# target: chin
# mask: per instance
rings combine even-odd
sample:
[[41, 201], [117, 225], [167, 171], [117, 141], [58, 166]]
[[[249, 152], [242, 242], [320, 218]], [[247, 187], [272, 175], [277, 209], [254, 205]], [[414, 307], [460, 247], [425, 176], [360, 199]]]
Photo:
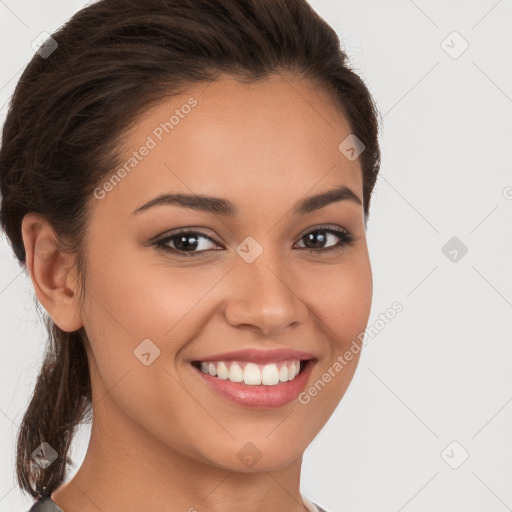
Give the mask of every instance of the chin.
[[302, 456], [306, 446], [290, 445], [288, 435], [288, 445], [285, 438], [281, 437], [274, 432], [268, 436], [269, 432], [258, 436], [247, 435], [244, 440], [230, 440], [229, 445], [217, 446], [214, 454], [210, 451], [206, 455], [210, 464], [226, 470], [241, 473], [250, 473], [271, 472], [279, 470], [291, 464]]

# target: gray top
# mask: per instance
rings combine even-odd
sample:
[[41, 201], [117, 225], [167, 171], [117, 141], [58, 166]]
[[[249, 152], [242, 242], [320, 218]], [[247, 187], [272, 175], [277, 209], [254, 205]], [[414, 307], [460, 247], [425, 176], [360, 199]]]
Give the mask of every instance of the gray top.
[[49, 497], [43, 497], [34, 503], [30, 510], [27, 512], [63, 512], [61, 508]]
[[[49, 497], [44, 497], [35, 502], [34, 504], [28, 512], [65, 512]], [[319, 506], [312, 502], [314, 506], [315, 505], [319, 512], [328, 512]]]

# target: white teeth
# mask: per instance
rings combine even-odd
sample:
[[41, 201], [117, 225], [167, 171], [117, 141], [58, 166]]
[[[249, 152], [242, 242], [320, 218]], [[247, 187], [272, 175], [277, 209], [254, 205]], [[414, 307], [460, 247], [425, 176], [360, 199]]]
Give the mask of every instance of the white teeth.
[[249, 362], [226, 362], [222, 361], [216, 362], [201, 362], [200, 367], [202, 372], [217, 377], [222, 380], [229, 380], [232, 382], [244, 383], [247, 385], [258, 385], [273, 386], [285, 382], [293, 380], [300, 372], [300, 360], [292, 360], [262, 365]]
[[295, 364], [294, 364], [290, 366], [288, 379], [291, 380], [296, 376], [297, 376], [300, 371], [300, 362], [296, 360]]
[[229, 372], [229, 380], [233, 382], [241, 382], [243, 381], [244, 373], [240, 366], [235, 363], [231, 365]]
[[253, 363], [249, 363], [245, 366], [244, 373], [244, 380], [245, 384], [252, 385], [257, 385], [261, 384], [261, 379], [262, 377], [261, 372], [257, 365]]
[[276, 364], [269, 364], [264, 366], [261, 372], [261, 378], [262, 384], [267, 385], [275, 385], [280, 382], [279, 373], [278, 369]]
[[224, 362], [219, 362], [218, 366], [217, 364], [217, 369], [218, 377], [223, 380], [227, 380], [229, 377], [229, 371], [227, 367]]

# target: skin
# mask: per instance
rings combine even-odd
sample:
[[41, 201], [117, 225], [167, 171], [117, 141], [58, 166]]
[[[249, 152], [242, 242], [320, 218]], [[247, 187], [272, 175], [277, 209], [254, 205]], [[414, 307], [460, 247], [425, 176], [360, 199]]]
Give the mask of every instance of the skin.
[[[317, 359], [307, 387], [322, 376], [366, 328], [371, 308], [372, 278], [362, 206], [347, 199], [302, 216], [291, 215], [291, 207], [300, 199], [345, 184], [362, 200], [362, 179], [359, 159], [350, 162], [337, 147], [351, 132], [348, 123], [330, 97], [306, 81], [287, 75], [280, 75], [249, 86], [226, 76], [208, 85], [198, 84], [150, 109], [133, 126], [125, 142], [126, 158], [143, 144], [156, 126], [193, 96], [199, 103], [103, 200], [93, 198], [86, 253], [87, 273], [83, 315], [80, 311], [72, 255], [60, 253], [54, 244], [55, 233], [45, 218], [31, 212], [22, 220], [27, 265], [38, 299], [61, 329], [71, 332], [85, 326], [93, 395], [93, 424], [86, 458], [74, 478], [51, 495], [66, 512], [197, 510], [202, 512], [304, 510], [300, 492], [300, 474], [303, 452], [329, 419], [350, 384], [360, 355], [355, 356], [306, 406], [295, 401], [276, 409], [253, 409], [235, 405], [207, 388], [190, 364], [190, 360], [242, 348], [290, 348], [313, 353]], [[241, 210], [236, 218], [227, 218], [177, 206], [156, 206], [134, 216], [130, 212], [163, 192], [197, 193], [229, 199]], [[183, 227], [196, 228], [219, 241], [220, 245], [202, 238], [200, 250], [220, 248], [187, 258], [149, 245], [147, 240]], [[354, 235], [354, 244], [324, 254], [304, 251], [304, 235], [323, 223], [343, 228]], [[263, 253], [249, 265], [234, 250], [249, 235], [263, 247]], [[143, 339], [151, 339], [161, 354], [147, 367], [133, 353]], [[256, 446], [262, 458], [250, 468], [236, 456], [248, 441]], [[336, 235], [329, 235], [322, 248], [340, 242]]]

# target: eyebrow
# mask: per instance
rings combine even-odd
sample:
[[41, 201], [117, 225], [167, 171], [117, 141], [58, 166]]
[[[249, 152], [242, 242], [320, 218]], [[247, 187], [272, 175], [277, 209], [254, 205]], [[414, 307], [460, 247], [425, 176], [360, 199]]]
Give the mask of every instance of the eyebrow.
[[[132, 214], [137, 214], [155, 206], [166, 205], [179, 206], [212, 214], [233, 217], [237, 215], [239, 210], [236, 204], [228, 200], [221, 198], [202, 195], [190, 194], [170, 194], [166, 193], [158, 196], [142, 205], [132, 212]], [[293, 215], [304, 215], [320, 209], [330, 204], [341, 201], [349, 201], [359, 205], [363, 205], [360, 199], [348, 186], [339, 186], [339, 187], [299, 200], [292, 209]]]

